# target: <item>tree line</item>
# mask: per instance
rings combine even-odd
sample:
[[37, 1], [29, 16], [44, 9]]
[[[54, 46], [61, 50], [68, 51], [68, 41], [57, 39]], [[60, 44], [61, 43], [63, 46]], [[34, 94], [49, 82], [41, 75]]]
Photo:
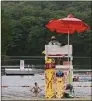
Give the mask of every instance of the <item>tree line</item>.
[[[38, 56], [42, 55], [42, 51], [44, 50], [44, 45], [49, 43], [48, 42], [50, 41], [50, 37], [53, 35], [55, 35], [58, 41], [59, 40], [61, 43], [66, 44], [67, 44], [67, 35], [61, 34], [56, 34], [56, 32], [52, 32], [47, 29], [45, 25], [52, 19], [58, 19], [66, 17], [71, 13], [72, 14], [76, 17], [82, 20], [86, 23], [91, 27], [92, 18], [91, 17], [91, 1], [1, 1], [1, 50], [2, 56], [35, 56], [39, 55]], [[92, 30], [81, 33], [77, 33], [77, 32], [72, 35], [70, 35], [70, 44], [74, 45], [73, 46], [73, 56], [85, 56], [90, 57], [92, 51], [91, 46]]]

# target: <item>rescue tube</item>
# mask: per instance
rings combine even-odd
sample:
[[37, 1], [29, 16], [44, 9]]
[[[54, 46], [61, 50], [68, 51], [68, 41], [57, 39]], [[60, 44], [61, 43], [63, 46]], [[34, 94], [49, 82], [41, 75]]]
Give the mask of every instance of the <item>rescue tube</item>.
[[62, 98], [64, 95], [64, 78], [62, 77], [56, 77], [56, 98]]
[[56, 98], [62, 98], [64, 95], [64, 73], [60, 71], [59, 70], [56, 74]]
[[45, 83], [46, 81], [45, 86], [45, 97], [48, 98], [53, 98], [55, 94], [54, 87], [54, 79], [55, 73], [55, 69], [46, 69], [45, 72]]

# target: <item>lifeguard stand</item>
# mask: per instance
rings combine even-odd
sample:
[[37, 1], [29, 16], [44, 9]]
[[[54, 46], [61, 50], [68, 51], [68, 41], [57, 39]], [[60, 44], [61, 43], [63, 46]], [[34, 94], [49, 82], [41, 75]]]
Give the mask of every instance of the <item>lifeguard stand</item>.
[[45, 58], [46, 59], [49, 57], [51, 57], [55, 59], [56, 69], [56, 70], [60, 70], [64, 73], [65, 77], [65, 84], [72, 84], [73, 72], [73, 67], [72, 62], [73, 58], [72, 53], [72, 45], [59, 46], [57, 45], [45, 45], [45, 55], [46, 53]]

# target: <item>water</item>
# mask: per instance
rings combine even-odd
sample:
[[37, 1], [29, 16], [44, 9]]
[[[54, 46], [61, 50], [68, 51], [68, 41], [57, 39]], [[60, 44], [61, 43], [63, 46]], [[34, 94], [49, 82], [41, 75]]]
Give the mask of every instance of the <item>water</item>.
[[89, 75], [80, 75], [80, 79], [79, 79], [82, 83], [82, 81], [85, 82], [92, 81], [92, 77]]
[[[44, 91], [45, 93], [44, 88], [45, 81], [44, 78], [45, 78], [44, 75], [40, 75], [38, 74], [34, 76], [2, 76], [2, 85], [5, 86], [9, 86], [7, 87], [2, 87], [1, 93], [2, 95], [1, 99], [2, 98], [4, 101], [5, 99], [9, 100], [13, 99], [12, 100], [16, 99], [17, 100], [21, 99], [25, 100], [26, 99], [30, 100], [30, 99], [34, 98], [34, 94], [30, 92], [30, 89], [34, 86], [34, 82], [37, 82], [40, 87], [41, 87], [42, 91], [39, 95], [40, 99], [42, 97], [43, 99], [44, 95]], [[91, 87], [83, 87], [85, 86], [90, 86], [91, 84], [92, 83], [88, 81], [91, 79], [91, 76], [87, 76], [83, 77], [85, 76], [80, 76], [80, 82], [75, 82], [73, 83], [74, 87], [75, 95], [77, 97], [86, 97], [91, 96]], [[29, 87], [21, 87], [23, 86], [31, 86]], [[77, 87], [81, 85], [82, 87]], [[85, 80], [86, 77], [86, 82], [84, 82]]]

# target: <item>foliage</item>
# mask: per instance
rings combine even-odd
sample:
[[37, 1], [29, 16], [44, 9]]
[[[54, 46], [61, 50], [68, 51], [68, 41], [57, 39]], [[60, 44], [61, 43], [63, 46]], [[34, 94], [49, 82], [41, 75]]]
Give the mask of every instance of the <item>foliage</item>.
[[[48, 22], [50, 20], [56, 18], [61, 18], [65, 17], [69, 14], [71, 13], [75, 15], [78, 18], [82, 20], [90, 26], [91, 26], [92, 19], [91, 18], [91, 1], [49, 1], [2, 1], [1, 4], [2, 9], [1, 16], [2, 14], [2, 19], [1, 23], [2, 29], [1, 39], [2, 43], [1, 42], [2, 48], [2, 55], [19, 55], [41, 55], [42, 50], [44, 50], [44, 45], [47, 44], [50, 39], [50, 38], [52, 35], [56, 35], [58, 40], [62, 42], [63, 43], [67, 43], [67, 36], [65, 35], [59, 35], [54, 32], [50, 32], [45, 26]], [[79, 33], [81, 34], [75, 33], [75, 34], [70, 36], [70, 43], [73, 44], [74, 50], [74, 56], [90, 56], [91, 54], [91, 40], [92, 36], [91, 31], [87, 31], [89, 32]]]
[[2, 45], [1, 51], [3, 55], [6, 55], [6, 51], [7, 52], [9, 47], [11, 47], [12, 37], [12, 31], [11, 26], [9, 22], [10, 21], [7, 16], [2, 9], [2, 14], [1, 21], [2, 19], [1, 24], [2, 25], [1, 30], [2, 33], [1, 36], [2, 34], [1, 38], [2, 36], [1, 41], [1, 47]]

